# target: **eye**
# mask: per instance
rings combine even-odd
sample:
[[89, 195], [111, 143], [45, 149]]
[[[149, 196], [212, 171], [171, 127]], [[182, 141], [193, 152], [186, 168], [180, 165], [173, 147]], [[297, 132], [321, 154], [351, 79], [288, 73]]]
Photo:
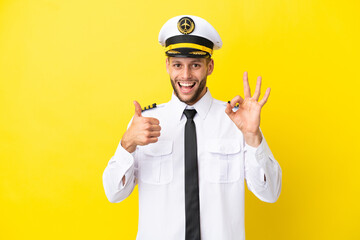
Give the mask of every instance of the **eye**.
[[174, 64], [172, 65], [176, 68], [180, 68], [181, 66], [181, 64]]
[[194, 67], [192, 68], [196, 68], [200, 67], [200, 64], [193, 63], [195, 64], [191, 65]]

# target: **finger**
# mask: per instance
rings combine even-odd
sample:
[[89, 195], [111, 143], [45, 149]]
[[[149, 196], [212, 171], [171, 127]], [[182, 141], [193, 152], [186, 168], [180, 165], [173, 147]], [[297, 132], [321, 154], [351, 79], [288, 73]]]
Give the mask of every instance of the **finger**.
[[148, 134], [151, 134], [149, 136], [150, 138], [155, 137], [159, 137], [161, 133], [159, 132], [161, 131], [152, 131]]
[[134, 116], [139, 117], [141, 117], [141, 114], [142, 110], [140, 104], [136, 101], [133, 102], [135, 107], [135, 112]]
[[246, 72], [245, 71], [243, 77], [244, 92], [244, 96], [245, 98], [249, 98], [251, 97], [250, 86], [249, 88], [248, 77], [248, 73]]
[[143, 129], [149, 131], [159, 131], [161, 130], [161, 126], [158, 124], [151, 124], [149, 120], [145, 120], [143, 124]]
[[270, 94], [271, 89], [269, 88], [268, 87], [263, 97], [259, 103], [261, 106], [262, 107], [267, 101]]
[[147, 143], [149, 144], [150, 143], [154, 143], [158, 141], [158, 138], [156, 137], [150, 137], [152, 138], [148, 138]]
[[231, 104], [229, 103], [227, 103], [227, 107], [226, 107], [225, 112], [230, 118], [234, 112], [232, 110]]
[[160, 125], [151, 125], [149, 129], [151, 131], [160, 131], [161, 129]]
[[150, 117], [146, 117], [146, 122], [148, 122], [153, 125], [159, 125], [160, 123], [158, 119]]
[[260, 75], [257, 79], [256, 89], [255, 90], [254, 94], [252, 98], [256, 100], [257, 102], [260, 96], [261, 89], [261, 85], [262, 79]]
[[231, 100], [230, 104], [232, 108], [235, 107], [236, 103], [239, 103], [240, 104], [244, 101], [242, 97], [238, 95], [236, 96]]

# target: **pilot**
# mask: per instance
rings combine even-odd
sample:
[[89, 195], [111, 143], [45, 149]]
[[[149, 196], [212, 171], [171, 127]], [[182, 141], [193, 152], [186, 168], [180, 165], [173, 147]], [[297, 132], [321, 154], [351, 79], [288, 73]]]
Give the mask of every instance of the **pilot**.
[[[213, 51], [222, 48], [222, 41], [218, 33], [210, 23], [200, 17], [188, 15], [182, 15], [170, 19], [162, 27], [159, 34], [159, 42], [164, 48], [166, 56], [166, 67], [173, 89], [170, 101], [159, 105], [154, 104], [142, 109], [138, 102], [134, 101], [135, 112], [113, 156], [108, 163], [103, 174], [103, 183], [106, 196], [110, 202], [117, 203], [128, 197], [137, 184], [139, 195], [139, 216], [137, 240], [245, 240], [244, 221], [244, 202], [245, 182], [249, 190], [262, 201], [274, 203], [278, 198], [281, 190], [282, 172], [269, 147], [260, 128], [260, 113], [270, 94], [269, 88], [260, 100], [261, 77], [257, 77], [256, 92], [251, 96], [247, 72], [243, 74], [244, 96], [237, 95], [229, 102], [220, 101], [213, 98], [206, 84], [207, 78], [214, 70]], [[121, 235], [122, 233], [114, 230], [114, 235]], [[121, 218], [128, 217], [122, 214]]]

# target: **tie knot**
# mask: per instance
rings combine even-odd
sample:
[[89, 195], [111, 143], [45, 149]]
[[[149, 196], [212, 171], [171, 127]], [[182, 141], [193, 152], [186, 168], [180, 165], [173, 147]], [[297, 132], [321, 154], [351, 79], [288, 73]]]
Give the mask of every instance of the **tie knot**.
[[187, 109], [183, 111], [185, 112], [184, 113], [188, 120], [189, 119], [193, 119], [194, 115], [195, 117], [196, 111], [195, 109]]

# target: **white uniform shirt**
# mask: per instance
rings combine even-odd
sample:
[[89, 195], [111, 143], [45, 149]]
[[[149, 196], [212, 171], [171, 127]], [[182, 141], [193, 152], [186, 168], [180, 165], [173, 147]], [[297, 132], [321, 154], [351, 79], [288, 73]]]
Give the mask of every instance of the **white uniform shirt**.
[[[246, 144], [242, 133], [225, 113], [226, 103], [213, 99], [208, 89], [206, 94], [193, 106], [197, 112], [194, 118], [197, 139], [199, 180], [200, 218], [202, 240], [240, 240], [245, 239], [244, 224], [244, 179], [250, 189], [260, 200], [268, 202], [276, 202], [281, 190], [281, 169], [270, 150], [264, 138], [259, 146], [255, 148]], [[130, 195], [136, 184], [138, 184], [139, 198], [139, 218], [137, 240], [185, 240], [184, 152], [184, 129], [187, 118], [182, 114], [187, 105], [181, 101], [173, 94], [170, 102], [162, 104], [155, 108], [142, 112], [143, 116], [156, 118], [160, 121], [161, 135], [158, 142], [144, 146], [138, 146], [132, 155], [119, 144], [114, 156], [110, 160], [103, 174], [103, 182], [106, 195], [110, 202], [120, 202]], [[124, 187], [121, 180], [125, 174], [126, 180]]]

